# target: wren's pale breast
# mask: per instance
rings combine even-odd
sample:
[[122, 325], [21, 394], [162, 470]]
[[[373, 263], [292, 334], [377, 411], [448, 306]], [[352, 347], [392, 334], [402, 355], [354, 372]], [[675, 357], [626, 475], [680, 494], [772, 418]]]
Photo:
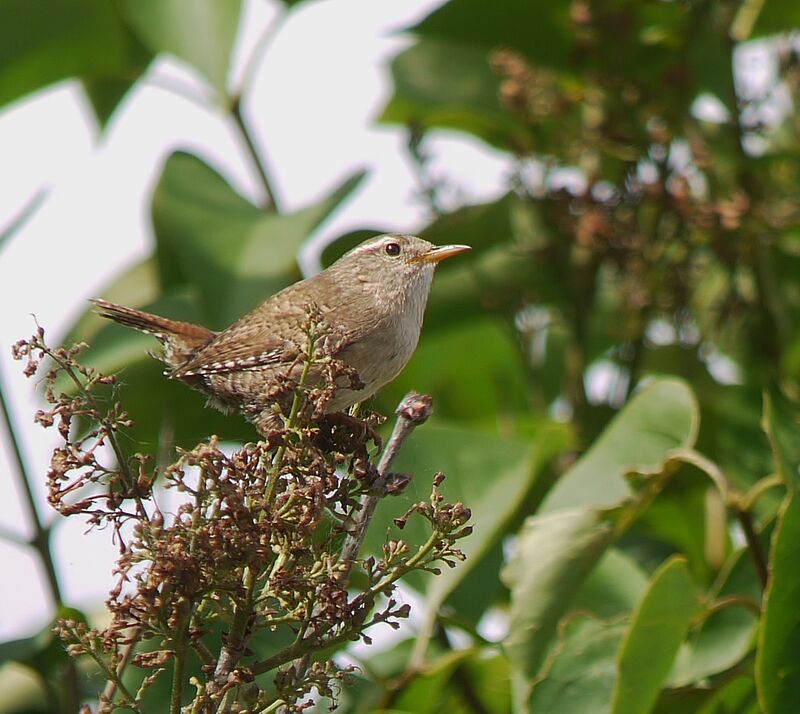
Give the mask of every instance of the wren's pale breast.
[[[192, 324], [174, 321], [102, 300], [94, 301], [103, 316], [154, 335], [164, 346], [163, 359], [172, 370], [167, 375], [207, 394], [210, 403], [224, 410], [239, 410], [264, 436], [282, 424], [279, 412], [287, 414], [302, 367], [299, 357], [307, 340], [305, 333], [310, 312], [318, 310], [327, 333], [322, 350], [355, 370], [364, 387], [356, 391], [341, 385], [326, 406], [328, 411], [342, 410], [370, 396], [399, 373], [412, 356], [417, 344], [435, 267], [442, 260], [469, 250], [467, 246], [435, 246], [415, 236], [388, 234], [363, 242], [322, 273], [280, 291], [219, 334]], [[321, 380], [321, 371], [312, 369], [311, 380]]]

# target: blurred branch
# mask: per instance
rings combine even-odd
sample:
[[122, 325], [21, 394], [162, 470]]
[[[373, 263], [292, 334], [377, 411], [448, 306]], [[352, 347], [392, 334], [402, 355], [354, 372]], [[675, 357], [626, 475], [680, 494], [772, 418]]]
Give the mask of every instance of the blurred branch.
[[254, 48], [247, 60], [239, 87], [230, 100], [230, 111], [248, 152], [255, 167], [265, 193], [266, 199], [263, 206], [265, 210], [280, 211], [268, 170], [265, 159], [256, 147], [254, 138], [246, 123], [242, 110], [242, 97], [251, 87], [255, 73], [264, 54], [274, 38], [282, 27], [284, 19], [289, 15], [286, 11], [279, 11], [273, 21], [265, 27]]
[[49, 193], [48, 189], [40, 188], [28, 201], [17, 214], [13, 217], [11, 221], [0, 233], [0, 249], [21, 229], [36, 212], [40, 207]]
[[[29, 519], [33, 529], [33, 535], [27, 542], [36, 552], [44, 569], [51, 599], [56, 610], [62, 606], [63, 600], [50, 545], [50, 528], [43, 525], [42, 521], [37, 511], [31, 481], [22, 452], [19, 437], [15, 429], [6, 398], [4, 386], [0, 377], [0, 411], [11, 448], [15, 465], [14, 472], [25, 502]], [[77, 673], [74, 663], [70, 657], [66, 663], [66, 670], [64, 680], [64, 711], [70, 713], [77, 711], [80, 701]]]
[[258, 175], [265, 193], [265, 200], [262, 207], [268, 211], [280, 212], [279, 208], [265, 162], [254, 143], [254, 139], [248, 127], [242, 112], [241, 95], [236, 95], [231, 102], [231, 113]]
[[22, 493], [23, 497], [33, 529], [33, 536], [26, 542], [35, 549], [44, 568], [49, 590], [53, 604], [57, 608], [64, 604], [49, 543], [50, 528], [44, 526], [37, 511], [30, 476], [27, 470], [21, 450], [20, 442], [13, 423], [5, 396], [5, 388], [0, 380], [0, 409], [5, 427], [11, 446], [15, 464], [16, 479]]

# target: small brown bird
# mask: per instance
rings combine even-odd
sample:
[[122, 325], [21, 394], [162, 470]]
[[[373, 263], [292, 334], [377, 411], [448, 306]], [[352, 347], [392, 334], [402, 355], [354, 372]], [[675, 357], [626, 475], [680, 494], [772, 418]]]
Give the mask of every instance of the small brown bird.
[[[436, 246], [415, 236], [390, 234], [371, 239], [354, 248], [323, 272], [285, 288], [220, 333], [197, 325], [172, 320], [98, 299], [93, 301], [102, 316], [153, 335], [163, 344], [162, 360], [169, 366], [168, 377], [179, 380], [209, 396], [209, 403], [225, 412], [239, 410], [264, 436], [281, 425], [279, 412], [287, 416], [303, 366], [300, 357], [307, 344], [308, 316], [315, 310], [324, 328], [319, 352], [339, 360], [356, 371], [361, 385], [341, 384], [325, 407], [327, 412], [340, 411], [367, 398], [399, 374], [416, 348], [436, 264], [471, 249], [466, 245]], [[317, 386], [323, 378], [320, 369], [311, 367], [308, 383]]]

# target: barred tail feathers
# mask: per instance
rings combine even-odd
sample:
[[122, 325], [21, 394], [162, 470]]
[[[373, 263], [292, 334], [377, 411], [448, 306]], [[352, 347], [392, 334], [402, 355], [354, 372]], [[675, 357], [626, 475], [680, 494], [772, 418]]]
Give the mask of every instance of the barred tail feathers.
[[216, 333], [204, 327], [186, 322], [172, 320], [136, 309], [123, 306], [101, 299], [92, 299], [91, 302], [95, 305], [100, 316], [118, 323], [152, 335], [161, 342], [164, 348], [163, 360], [173, 368], [179, 367], [191, 358], [197, 350], [206, 345], [215, 337]]

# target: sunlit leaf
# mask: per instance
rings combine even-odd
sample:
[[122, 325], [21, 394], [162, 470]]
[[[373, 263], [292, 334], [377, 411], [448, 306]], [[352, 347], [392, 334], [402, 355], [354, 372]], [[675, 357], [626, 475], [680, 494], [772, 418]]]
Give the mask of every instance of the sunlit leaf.
[[612, 506], [632, 495], [625, 477], [627, 473], [652, 473], [660, 471], [671, 452], [692, 446], [696, 438], [699, 418], [697, 404], [692, 392], [684, 382], [673, 379], [661, 379], [652, 382], [638, 393], [615, 418], [576, 465], [564, 475], [550, 493], [542, 507], [547, 512], [574, 506]]
[[224, 94], [232, 49], [238, 28], [241, 5], [240, 0], [120, 0], [120, 6], [129, 22], [146, 46], [154, 53], [169, 53], [185, 61], [196, 69], [218, 90]]

